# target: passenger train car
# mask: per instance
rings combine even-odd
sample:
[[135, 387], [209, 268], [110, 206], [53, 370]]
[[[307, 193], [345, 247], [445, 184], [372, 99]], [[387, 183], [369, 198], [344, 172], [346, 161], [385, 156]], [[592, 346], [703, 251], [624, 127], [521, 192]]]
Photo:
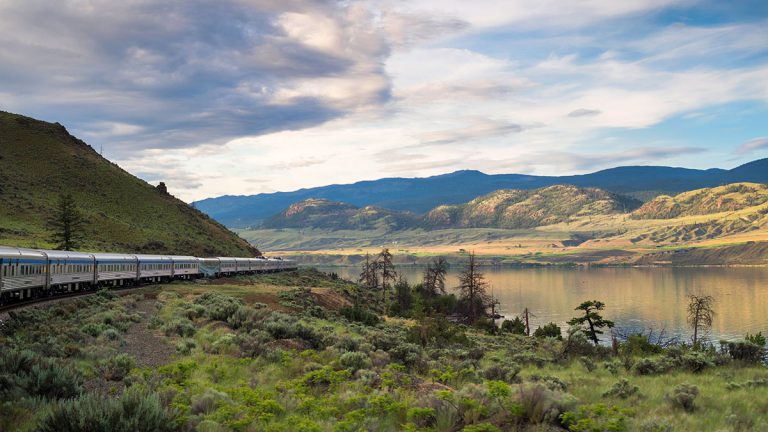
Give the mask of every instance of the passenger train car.
[[212, 277], [229, 276], [241, 274], [294, 270], [298, 267], [294, 261], [277, 258], [239, 258], [231, 257], [199, 258], [191, 256], [139, 255], [131, 254], [97, 253], [24, 249], [0, 246], [0, 304], [14, 300], [53, 295], [57, 293], [91, 289], [101, 287], [163, 282], [179, 279], [193, 279], [201, 277]]

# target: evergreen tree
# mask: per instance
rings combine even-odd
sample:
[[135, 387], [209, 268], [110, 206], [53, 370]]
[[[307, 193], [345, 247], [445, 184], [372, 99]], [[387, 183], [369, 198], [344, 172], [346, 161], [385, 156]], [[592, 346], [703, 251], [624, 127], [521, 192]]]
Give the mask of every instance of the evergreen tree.
[[604, 303], [596, 300], [586, 301], [574, 309], [584, 311], [584, 316], [572, 318], [567, 324], [584, 326], [586, 323], [586, 327], [582, 329], [587, 337], [594, 342], [595, 346], [599, 344], [599, 335], [603, 334], [602, 328], [610, 328], [614, 327], [614, 322], [605, 319], [597, 312], [604, 309]]
[[50, 227], [53, 232], [51, 240], [56, 244], [56, 248], [60, 250], [73, 250], [79, 247], [84, 236], [84, 231], [85, 221], [74, 199], [70, 193], [60, 195], [54, 214], [49, 222]]
[[491, 299], [486, 290], [487, 286], [484, 276], [479, 270], [474, 252], [469, 254], [469, 260], [465, 269], [459, 276], [460, 286], [460, 299], [465, 319], [470, 323], [474, 323], [480, 318], [487, 316], [487, 310], [490, 304]]
[[377, 258], [377, 267], [380, 272], [381, 278], [382, 303], [386, 305], [386, 293], [390, 290], [397, 279], [397, 273], [395, 270], [392, 260], [393, 257], [388, 248], [383, 248]]

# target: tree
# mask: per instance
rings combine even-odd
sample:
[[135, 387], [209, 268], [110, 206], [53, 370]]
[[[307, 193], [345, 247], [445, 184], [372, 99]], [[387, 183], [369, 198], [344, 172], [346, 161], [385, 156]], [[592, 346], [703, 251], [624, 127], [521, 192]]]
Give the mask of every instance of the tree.
[[579, 305], [575, 310], [579, 310], [584, 311], [584, 316], [572, 318], [567, 324], [584, 326], [586, 323], [586, 328], [583, 328], [583, 331], [586, 336], [593, 341], [595, 345], [599, 345], [599, 335], [603, 334], [602, 328], [611, 328], [615, 325], [612, 321], [604, 319], [598, 312], [604, 309], [604, 303], [596, 300], [586, 301]]
[[487, 311], [490, 301], [490, 296], [486, 293], [487, 284], [482, 273], [479, 271], [474, 252], [469, 254], [469, 259], [465, 270], [459, 275], [460, 287], [460, 302], [463, 303], [465, 316], [466, 320], [470, 323], [475, 323], [478, 319], [487, 315]]
[[50, 227], [53, 232], [52, 241], [56, 244], [56, 248], [60, 250], [73, 250], [79, 247], [84, 235], [85, 220], [80, 212], [74, 199], [70, 193], [61, 194], [54, 212], [49, 222]]
[[366, 288], [370, 290], [374, 290], [378, 289], [379, 283], [377, 269], [377, 265], [376, 261], [371, 259], [370, 254], [366, 254], [365, 260], [362, 264], [361, 272], [358, 281], [359, 284]]
[[381, 277], [382, 303], [386, 304], [386, 294], [397, 279], [397, 275], [392, 260], [392, 254], [390, 253], [388, 248], [383, 248], [381, 252], [378, 254], [377, 263], [378, 270], [380, 271]]
[[401, 276], [395, 285], [395, 293], [400, 313], [403, 314], [410, 310], [413, 303], [413, 299], [410, 286], [406, 280]]
[[714, 297], [706, 295], [695, 295], [689, 295], [689, 303], [687, 309], [688, 314], [687, 321], [692, 328], [694, 332], [692, 340], [694, 347], [698, 347], [699, 332], [708, 330], [712, 325], [715, 314], [713, 307], [715, 301]]
[[501, 329], [504, 332], [521, 335], [526, 335], [526, 327], [524, 321], [519, 317], [515, 317], [514, 320], [505, 320], [502, 322]]
[[431, 263], [428, 264], [424, 272], [423, 291], [427, 296], [435, 297], [439, 294], [446, 294], [445, 284], [445, 280], [448, 268], [448, 262], [442, 257], [433, 259]]

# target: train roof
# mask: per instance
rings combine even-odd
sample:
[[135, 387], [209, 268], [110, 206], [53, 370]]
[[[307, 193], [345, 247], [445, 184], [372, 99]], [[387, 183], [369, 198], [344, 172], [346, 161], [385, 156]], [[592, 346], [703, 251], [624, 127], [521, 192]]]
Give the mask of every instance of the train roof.
[[44, 253], [49, 259], [60, 260], [94, 260], [94, 255], [90, 253], [76, 252], [71, 251], [49, 250], [41, 250], [40, 252]]
[[2, 246], [0, 246], [0, 257], [25, 258], [45, 258], [46, 256], [43, 252], [35, 250], [29, 249], [17, 248]]
[[136, 261], [137, 257], [131, 254], [107, 253], [94, 253], [92, 254], [96, 259], [98, 261], [106, 260], [127, 261]]
[[171, 255], [170, 258], [176, 260], [196, 260], [199, 258], [192, 256], [183, 256]]
[[143, 260], [147, 261], [151, 260], [158, 261], [171, 261], [171, 257], [166, 255], [136, 255], [136, 256], [140, 261]]

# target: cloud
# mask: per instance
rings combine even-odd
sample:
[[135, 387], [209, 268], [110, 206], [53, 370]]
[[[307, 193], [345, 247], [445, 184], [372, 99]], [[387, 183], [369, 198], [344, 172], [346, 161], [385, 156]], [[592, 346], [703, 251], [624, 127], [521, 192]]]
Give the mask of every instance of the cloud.
[[768, 149], [768, 137], [757, 137], [746, 142], [741, 145], [736, 149], [735, 153], [741, 155], [748, 154], [758, 150]]
[[599, 115], [601, 112], [600, 110], [588, 109], [587, 109], [582, 108], [571, 111], [568, 115], [568, 117], [590, 117]]
[[480, 139], [504, 136], [510, 134], [522, 132], [525, 128], [517, 123], [491, 119], [474, 119], [470, 124], [464, 127], [452, 129], [426, 132], [417, 136], [420, 142], [419, 146], [428, 146], [454, 144], [465, 144], [471, 141]]

